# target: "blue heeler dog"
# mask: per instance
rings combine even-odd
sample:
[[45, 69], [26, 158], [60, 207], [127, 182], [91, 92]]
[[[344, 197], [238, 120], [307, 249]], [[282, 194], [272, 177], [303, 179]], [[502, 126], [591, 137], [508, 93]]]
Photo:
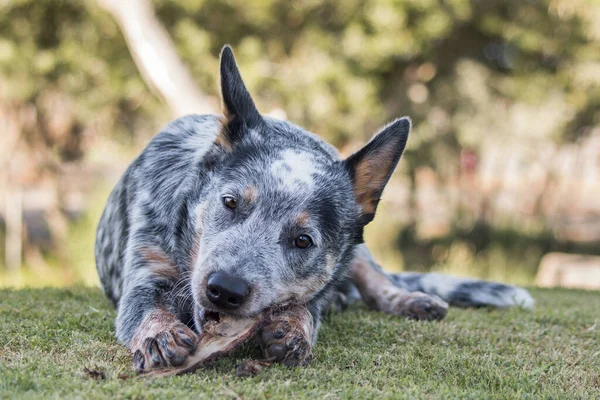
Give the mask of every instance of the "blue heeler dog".
[[403, 152], [412, 125], [408, 118], [397, 119], [383, 128], [361, 150], [342, 160], [335, 149], [318, 137], [291, 123], [261, 116], [243, 82], [230, 47], [222, 50], [220, 70], [224, 115], [191, 115], [175, 120], [156, 136], [126, 171], [111, 194], [98, 227], [96, 245], [96, 263], [104, 291], [117, 308], [116, 337], [132, 351], [138, 371], [181, 365], [195, 349], [196, 340], [208, 315], [250, 316], [284, 303], [301, 304], [263, 328], [258, 337], [264, 356], [289, 365], [308, 364], [323, 311], [359, 296], [374, 309], [400, 316], [422, 320], [442, 320], [449, 304], [463, 307], [533, 305], [533, 300], [525, 290], [508, 285], [447, 277], [436, 274], [386, 274], [374, 261], [363, 241], [363, 227], [373, 219], [380, 197]]

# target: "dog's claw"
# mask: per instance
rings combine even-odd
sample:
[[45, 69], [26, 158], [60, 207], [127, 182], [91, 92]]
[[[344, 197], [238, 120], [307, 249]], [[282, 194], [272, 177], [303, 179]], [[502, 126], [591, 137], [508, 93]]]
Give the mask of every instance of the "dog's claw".
[[312, 357], [311, 345], [312, 325], [312, 320], [307, 310], [301, 307], [297, 307], [282, 312], [274, 316], [269, 324], [262, 329], [259, 336], [259, 343], [262, 349], [265, 359], [279, 362], [287, 366], [306, 365], [311, 361]]
[[427, 295], [419, 296], [407, 301], [399, 312], [399, 314], [412, 319], [430, 321], [443, 319], [446, 315], [448, 310], [448, 304], [435, 296]]
[[135, 368], [139, 371], [143, 371], [145, 366], [145, 359], [142, 352], [140, 350], [136, 350], [133, 357], [134, 361], [134, 364]]
[[144, 339], [141, 346], [133, 351], [133, 356], [134, 368], [141, 373], [153, 369], [164, 368], [172, 366], [179, 366], [183, 364], [188, 356], [194, 352], [196, 345], [197, 337], [195, 333], [182, 324], [181, 323], [169, 330], [164, 331]]
[[287, 348], [288, 347], [283, 344], [272, 344], [267, 348], [266, 352], [266, 356], [267, 358], [271, 358], [271, 357], [275, 359], [275, 361], [283, 361], [288, 350]]

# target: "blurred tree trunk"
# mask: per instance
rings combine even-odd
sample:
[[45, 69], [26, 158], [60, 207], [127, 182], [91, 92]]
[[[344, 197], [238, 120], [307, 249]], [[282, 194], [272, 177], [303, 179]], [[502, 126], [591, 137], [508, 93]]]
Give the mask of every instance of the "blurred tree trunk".
[[8, 270], [16, 270], [22, 265], [23, 234], [24, 230], [22, 208], [22, 181], [19, 173], [25, 169], [15, 156], [18, 151], [18, 147], [23, 138], [23, 133], [27, 113], [6, 105], [0, 97], [0, 132], [4, 133], [0, 137], [0, 148], [7, 151], [0, 152], [0, 194], [4, 194], [0, 201], [0, 215], [3, 219], [5, 224], [4, 265]]
[[98, 0], [100, 5], [115, 18], [123, 33], [136, 64], [146, 83], [162, 96], [176, 117], [192, 113], [214, 113], [217, 107], [214, 101], [200, 90], [186, 67], [178, 55], [174, 44], [163, 26], [156, 16], [150, 0]]
[[8, 270], [16, 270], [22, 265], [23, 235], [22, 191], [17, 188], [7, 188], [5, 196], [5, 221], [6, 227], [5, 250], [5, 265]]

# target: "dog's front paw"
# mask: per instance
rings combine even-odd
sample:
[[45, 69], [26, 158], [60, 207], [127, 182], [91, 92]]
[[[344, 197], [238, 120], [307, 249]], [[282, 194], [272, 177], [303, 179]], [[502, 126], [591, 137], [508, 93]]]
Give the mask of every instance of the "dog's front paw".
[[274, 312], [269, 322], [261, 331], [258, 336], [258, 339], [265, 359], [279, 362], [287, 366], [307, 365], [312, 360], [312, 348], [313, 322], [311, 314], [305, 307], [299, 306], [295, 306], [286, 309]]
[[181, 322], [177, 321], [161, 326], [154, 326], [150, 329], [146, 331], [141, 330], [132, 342], [132, 346], [133, 360], [135, 369], [141, 373], [154, 369], [179, 366], [183, 364], [189, 355], [194, 353], [198, 339], [197, 334]]
[[404, 316], [412, 319], [432, 321], [433, 320], [441, 320], [446, 316], [449, 305], [438, 297], [418, 292], [409, 293], [409, 298], [397, 306], [394, 313], [398, 315]]

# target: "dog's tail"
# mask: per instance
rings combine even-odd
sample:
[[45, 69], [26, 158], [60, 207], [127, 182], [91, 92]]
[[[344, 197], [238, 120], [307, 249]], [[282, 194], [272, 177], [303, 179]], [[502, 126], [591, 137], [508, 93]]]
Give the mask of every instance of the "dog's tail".
[[389, 274], [390, 279], [398, 286], [409, 291], [418, 291], [437, 296], [453, 306], [464, 307], [483, 307], [488, 306], [502, 308], [517, 306], [531, 309], [534, 305], [534, 300], [527, 290], [515, 286], [472, 279], [454, 277], [436, 273], [420, 273], [406, 272], [408, 273]]

